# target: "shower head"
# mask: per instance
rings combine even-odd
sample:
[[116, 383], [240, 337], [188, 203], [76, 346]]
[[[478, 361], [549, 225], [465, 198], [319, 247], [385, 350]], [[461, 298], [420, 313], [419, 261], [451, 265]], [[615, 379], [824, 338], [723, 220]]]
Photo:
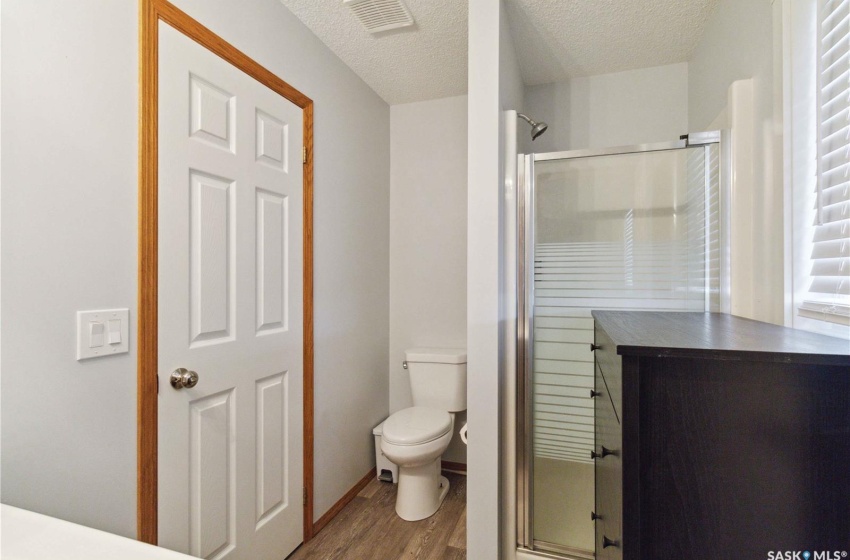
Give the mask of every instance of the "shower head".
[[545, 122], [538, 122], [521, 113], [517, 113], [517, 117], [521, 118], [530, 124], [532, 128], [531, 133], [532, 141], [533, 141], [547, 130], [548, 126]]

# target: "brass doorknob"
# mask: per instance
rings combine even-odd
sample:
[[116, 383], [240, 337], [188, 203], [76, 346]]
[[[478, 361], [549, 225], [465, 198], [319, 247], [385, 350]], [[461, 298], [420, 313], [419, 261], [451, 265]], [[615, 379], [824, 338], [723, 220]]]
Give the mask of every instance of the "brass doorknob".
[[183, 368], [178, 368], [171, 373], [170, 382], [175, 389], [190, 388], [194, 387], [199, 382], [199, 377], [197, 373]]

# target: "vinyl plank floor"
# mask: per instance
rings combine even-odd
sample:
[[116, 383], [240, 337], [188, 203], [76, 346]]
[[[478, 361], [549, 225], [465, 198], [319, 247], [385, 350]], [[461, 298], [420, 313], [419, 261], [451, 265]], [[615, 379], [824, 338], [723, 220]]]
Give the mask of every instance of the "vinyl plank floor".
[[466, 507], [466, 476], [458, 474], [443, 472], [450, 482], [449, 493], [438, 512], [430, 518], [415, 522], [404, 521], [395, 514], [395, 502], [397, 485], [373, 480], [312, 540], [295, 551], [287, 560], [464, 560], [466, 556], [465, 527]]
[[457, 523], [452, 533], [448, 543], [448, 546], [455, 548], [466, 549], [466, 509], [464, 506], [464, 510]]

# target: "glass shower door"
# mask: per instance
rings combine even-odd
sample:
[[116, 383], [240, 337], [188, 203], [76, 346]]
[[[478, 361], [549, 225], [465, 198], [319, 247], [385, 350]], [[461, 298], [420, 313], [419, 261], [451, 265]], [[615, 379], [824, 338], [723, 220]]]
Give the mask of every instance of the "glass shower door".
[[522, 310], [525, 369], [521, 391], [525, 403], [524, 482], [520, 486], [526, 511], [525, 546], [578, 558], [594, 557], [594, 465], [589, 455], [594, 447], [594, 407], [590, 392], [594, 382], [592, 309], [688, 311], [720, 311], [721, 248], [718, 144], [684, 147], [685, 142], [673, 149], [604, 155], [585, 155], [581, 152], [527, 156], [523, 255], [525, 281]]

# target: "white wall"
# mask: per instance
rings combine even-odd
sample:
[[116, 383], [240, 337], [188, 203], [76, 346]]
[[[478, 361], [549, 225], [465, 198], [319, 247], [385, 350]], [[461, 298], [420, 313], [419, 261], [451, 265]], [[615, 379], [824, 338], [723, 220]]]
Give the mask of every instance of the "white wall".
[[498, 256], [499, 263], [498, 342], [498, 411], [499, 417], [498, 454], [494, 468], [498, 468], [498, 507], [497, 526], [500, 533], [491, 535], [499, 551], [499, 558], [513, 558], [516, 547], [516, 376], [517, 263], [516, 259], [517, 219], [517, 165], [519, 126], [516, 114], [526, 110], [524, 86], [504, 2], [500, 1], [499, 44], [499, 132], [498, 167], [499, 233]]
[[[402, 368], [405, 350], [414, 347], [466, 347], [467, 225], [467, 96], [458, 97], [391, 106], [390, 225], [390, 329], [389, 360], [390, 413], [412, 405], [408, 371]], [[466, 447], [456, 434], [443, 459], [466, 463]], [[456, 433], [466, 420], [466, 413], [459, 413], [456, 418]]]
[[[766, 0], [720, 0], [716, 9], [690, 59], [689, 86], [689, 114], [692, 125], [697, 128], [703, 128], [713, 121], [727, 104], [727, 90], [733, 81], [749, 78], [757, 78], [763, 97], [770, 99], [773, 82], [773, 2]], [[765, 110], [772, 110], [772, 102], [768, 102]]]
[[504, 390], [503, 362], [505, 350], [502, 337], [500, 295], [505, 283], [503, 266], [504, 218], [503, 150], [505, 139], [502, 110], [522, 108], [522, 83], [504, 8], [500, 0], [469, 0], [469, 152], [467, 332], [468, 340], [468, 414], [471, 434], [468, 449], [467, 526], [467, 549], [470, 560], [491, 560], [500, 557], [500, 521], [504, 506], [500, 483], [503, 447], [500, 410], [500, 397]]
[[688, 133], [688, 63], [670, 65], [578, 78], [563, 82], [527, 87], [525, 91], [525, 107], [530, 118], [547, 122], [550, 128], [532, 144], [527, 125], [519, 127], [521, 148], [527, 153], [535, 153], [591, 148], [598, 148], [677, 140], [680, 135]]
[[731, 293], [734, 313], [756, 319], [781, 324], [784, 320], [783, 210], [782, 69], [782, 3], [765, 0], [721, 0], [689, 62], [689, 121], [692, 132], [705, 129], [726, 110], [729, 86], [736, 80], [752, 79], [753, 121], [752, 192], [733, 194], [753, 209], [731, 224], [733, 259], [745, 265], [731, 272], [738, 288]]
[[[75, 361], [74, 311], [117, 306], [129, 307], [134, 322], [136, 305], [138, 3], [134, 2], [4, 0], [2, 4], [2, 231], [2, 389], [2, 502], [128, 536], [135, 536], [136, 480], [136, 355], [132, 341], [130, 354], [80, 363]], [[387, 414], [389, 250], [389, 107], [276, 0], [233, 2], [226, 0], [178, 0], [178, 6], [315, 100], [315, 467], [315, 516], [319, 517], [373, 466], [371, 428]]]
[[2, 298], [0, 305], [3, 328], [0, 397], [2, 401], [2, 502], [134, 537], [135, 531], [136, 482], [135, 427], [136, 408], [135, 343], [129, 354], [80, 363], [75, 360], [75, 310], [129, 306], [134, 319], [136, 306], [137, 90], [136, 6], [92, 1], [81, 4], [6, 0], [2, 4], [2, 178]]

